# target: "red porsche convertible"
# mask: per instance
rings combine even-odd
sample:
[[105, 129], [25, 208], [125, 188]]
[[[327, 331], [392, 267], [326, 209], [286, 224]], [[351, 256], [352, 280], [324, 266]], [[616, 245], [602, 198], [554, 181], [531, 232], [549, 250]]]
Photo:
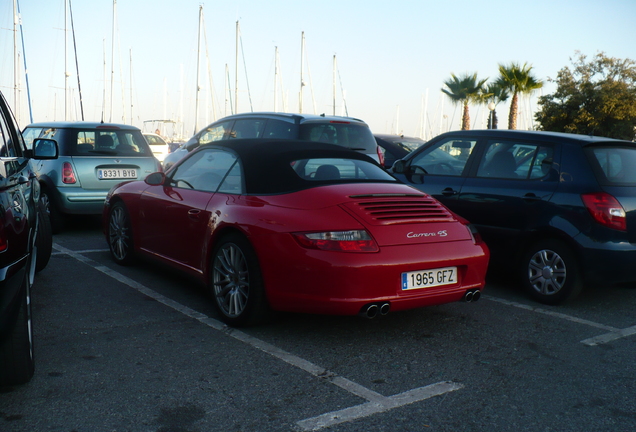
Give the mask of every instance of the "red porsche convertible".
[[113, 259], [120, 264], [131, 264], [137, 256], [148, 257], [193, 275], [206, 284], [223, 321], [234, 326], [255, 324], [264, 320], [274, 311], [373, 316], [401, 310], [464, 300], [477, 300], [483, 286], [490, 252], [469, 224], [429, 196], [397, 181], [368, 156], [333, 145], [300, 141], [254, 140], [233, 140], [204, 146], [193, 152], [168, 171], [150, 174], [144, 181], [125, 182], [113, 188], [107, 196], [104, 211], [104, 231]]

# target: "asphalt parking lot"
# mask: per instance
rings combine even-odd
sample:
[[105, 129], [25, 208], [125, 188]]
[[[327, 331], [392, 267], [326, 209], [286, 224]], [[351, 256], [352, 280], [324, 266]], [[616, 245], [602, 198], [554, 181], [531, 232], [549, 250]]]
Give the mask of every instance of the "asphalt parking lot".
[[561, 307], [546, 307], [530, 301], [516, 288], [494, 274], [489, 280], [484, 297], [477, 303], [457, 303], [392, 314], [375, 319], [285, 314], [269, 325], [238, 330], [225, 327], [217, 318], [201, 286], [167, 269], [147, 263], [122, 268], [112, 262], [96, 221], [79, 223], [54, 238], [54, 254], [48, 267], [38, 275], [33, 295], [36, 373], [28, 385], [0, 389], [0, 431], [155, 431], [160, 432], [261, 431], [636, 431], [636, 317], [636, 287], [598, 287], [584, 292], [576, 301]]

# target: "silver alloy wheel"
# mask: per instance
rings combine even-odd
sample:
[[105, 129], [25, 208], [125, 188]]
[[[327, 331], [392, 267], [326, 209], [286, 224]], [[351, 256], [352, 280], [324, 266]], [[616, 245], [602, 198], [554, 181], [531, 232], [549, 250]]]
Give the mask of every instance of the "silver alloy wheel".
[[536, 252], [531, 258], [528, 264], [528, 272], [529, 282], [533, 289], [543, 295], [553, 295], [560, 291], [565, 285], [567, 278], [567, 272], [565, 262], [559, 254], [549, 249], [543, 249]]
[[109, 243], [112, 254], [117, 260], [122, 261], [126, 260], [130, 253], [130, 233], [128, 217], [125, 208], [119, 205], [113, 207], [110, 215], [109, 226]]
[[233, 243], [227, 243], [220, 248], [215, 257], [213, 267], [213, 285], [216, 301], [223, 314], [229, 317], [237, 317], [244, 312], [248, 302], [249, 292], [249, 272], [247, 260], [243, 252], [240, 247]]
[[50, 218], [51, 214], [51, 204], [49, 196], [45, 193], [41, 193], [41, 195], [40, 199], [43, 204], [47, 214]]

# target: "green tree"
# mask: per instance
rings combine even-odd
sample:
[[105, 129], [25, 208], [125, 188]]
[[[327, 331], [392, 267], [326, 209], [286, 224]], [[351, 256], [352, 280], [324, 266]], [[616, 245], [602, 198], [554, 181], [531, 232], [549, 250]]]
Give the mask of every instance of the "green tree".
[[446, 88], [442, 88], [442, 92], [446, 94], [450, 98], [453, 103], [463, 105], [462, 123], [461, 130], [469, 130], [470, 126], [469, 103], [477, 103], [481, 101], [484, 93], [484, 85], [487, 79], [481, 80], [477, 80], [477, 73], [471, 74], [464, 74], [461, 78], [451, 73], [451, 79], [444, 81]]
[[498, 120], [496, 112], [496, 107], [499, 103], [504, 102], [508, 99], [510, 95], [507, 89], [497, 82], [488, 84], [486, 88], [484, 103], [487, 104], [493, 103], [494, 109], [490, 111], [488, 125], [488, 129], [498, 129]]
[[532, 67], [526, 63], [522, 65], [513, 62], [508, 65], [499, 64], [499, 68], [500, 76], [497, 80], [497, 84], [504, 88], [512, 94], [508, 122], [508, 129], [516, 129], [517, 125], [518, 105], [519, 94], [529, 94], [543, 86], [543, 81], [536, 78], [531, 74]]
[[538, 103], [541, 109], [535, 115], [540, 130], [576, 133], [590, 135], [597, 135], [621, 139], [633, 140], [636, 123], [636, 64], [633, 60], [612, 58], [601, 52], [588, 61], [586, 56], [577, 51], [575, 59], [571, 58], [572, 70], [567, 66], [559, 71], [555, 80], [550, 80], [557, 84], [556, 93], [540, 97]]

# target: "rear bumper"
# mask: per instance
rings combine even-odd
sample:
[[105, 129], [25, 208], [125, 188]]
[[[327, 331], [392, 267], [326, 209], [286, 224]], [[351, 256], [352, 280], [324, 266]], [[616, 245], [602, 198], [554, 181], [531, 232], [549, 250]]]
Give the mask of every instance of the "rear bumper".
[[103, 210], [105, 200], [109, 190], [86, 190], [79, 188], [56, 188], [54, 194], [54, 198], [59, 210], [63, 213], [68, 214], [101, 214]]
[[[274, 242], [253, 242], [259, 258], [269, 302], [273, 310], [338, 315], [356, 315], [369, 303], [390, 303], [391, 311], [397, 311], [460, 301], [468, 290], [483, 289], [489, 256], [486, 245], [476, 245], [469, 241], [461, 241], [424, 245], [382, 247], [380, 253], [349, 253], [307, 250], [297, 245], [289, 236], [291, 241], [278, 244]], [[457, 284], [410, 290], [401, 290], [402, 272], [441, 268], [457, 266], [459, 278]]]
[[590, 284], [598, 285], [602, 284], [606, 285], [636, 282], [636, 272], [634, 272], [633, 267], [636, 263], [636, 244], [626, 243], [607, 243], [594, 245], [590, 244], [586, 247], [579, 250], [581, 261], [581, 269], [585, 281]]

